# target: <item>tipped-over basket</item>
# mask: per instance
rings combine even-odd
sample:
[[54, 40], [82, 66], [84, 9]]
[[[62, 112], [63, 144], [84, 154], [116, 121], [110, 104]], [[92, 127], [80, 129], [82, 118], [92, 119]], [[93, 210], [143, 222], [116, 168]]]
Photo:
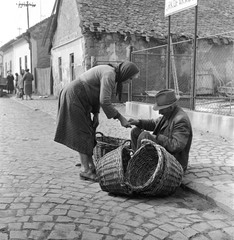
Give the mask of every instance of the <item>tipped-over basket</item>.
[[131, 190], [130, 189], [126, 184], [125, 178], [125, 174], [127, 169], [127, 164], [131, 157], [131, 151], [129, 147], [131, 145], [127, 143], [131, 141], [128, 141], [121, 145], [113, 151], [109, 152], [97, 161], [96, 168], [97, 178], [98, 176], [100, 186], [103, 191], [109, 192], [115, 194], [125, 195], [129, 195], [131, 194]]
[[180, 186], [182, 180], [183, 174], [183, 170], [181, 164], [169, 153], [161, 146], [157, 144], [150, 140], [142, 140], [143, 145], [134, 153], [128, 164], [126, 175], [126, 179], [129, 185], [133, 192], [138, 193], [142, 195], [153, 196], [167, 196], [175, 192], [176, 188]]
[[102, 133], [101, 132], [97, 132], [96, 135], [96, 139], [97, 143], [94, 149], [93, 153], [95, 164], [98, 160], [98, 159], [102, 157], [107, 153], [117, 148], [125, 142], [128, 141], [125, 139], [112, 137], [110, 136], [106, 136]]

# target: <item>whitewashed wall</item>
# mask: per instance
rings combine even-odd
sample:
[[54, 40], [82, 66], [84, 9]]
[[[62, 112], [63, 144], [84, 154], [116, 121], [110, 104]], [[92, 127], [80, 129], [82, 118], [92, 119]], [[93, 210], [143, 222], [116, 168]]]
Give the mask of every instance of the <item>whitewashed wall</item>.
[[[63, 44], [59, 45], [56, 47], [52, 49], [52, 67], [54, 83], [54, 95], [57, 96], [62, 88], [70, 82], [73, 80], [71, 80], [70, 63], [70, 54], [74, 54], [74, 64], [75, 77], [79, 76], [80, 73], [84, 72], [84, 66], [83, 61], [84, 57], [83, 44], [83, 39], [82, 37], [80, 38], [76, 38], [78, 39], [72, 41], [68, 44], [63, 45]], [[60, 81], [59, 76], [59, 65], [58, 60], [61, 56], [62, 62], [62, 81]]]
[[30, 53], [29, 46], [28, 42], [24, 39], [20, 39], [20, 40], [14, 43], [13, 50], [14, 54], [13, 61], [14, 62], [13, 66], [14, 72], [12, 73], [18, 72], [16, 73], [20, 73], [20, 69], [19, 62], [20, 57], [21, 57], [22, 69], [25, 69], [25, 56], [27, 56], [27, 68], [29, 68], [31, 72], [30, 65], [31, 67]]
[[10, 48], [5, 52], [4, 51], [3, 62], [4, 73], [3, 76], [6, 77], [7, 75], [7, 71], [9, 71], [11, 67], [10, 64], [11, 61], [12, 63], [12, 73], [14, 73], [13, 55], [13, 50], [14, 49]]

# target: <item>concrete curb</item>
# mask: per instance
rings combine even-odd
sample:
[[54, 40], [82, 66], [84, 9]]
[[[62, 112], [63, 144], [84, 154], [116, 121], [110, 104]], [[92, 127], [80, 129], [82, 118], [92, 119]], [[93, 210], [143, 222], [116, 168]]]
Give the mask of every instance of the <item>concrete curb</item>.
[[231, 199], [230, 195], [220, 192], [214, 193], [214, 191], [209, 188], [211, 187], [207, 187], [200, 183], [194, 182], [184, 183], [182, 182], [181, 186], [182, 188], [191, 192], [205, 199], [219, 207], [228, 213], [232, 215], [234, 215], [234, 207], [233, 209], [234, 204], [232, 203], [233, 204], [229, 203], [232, 201], [233, 203], [233, 199]]

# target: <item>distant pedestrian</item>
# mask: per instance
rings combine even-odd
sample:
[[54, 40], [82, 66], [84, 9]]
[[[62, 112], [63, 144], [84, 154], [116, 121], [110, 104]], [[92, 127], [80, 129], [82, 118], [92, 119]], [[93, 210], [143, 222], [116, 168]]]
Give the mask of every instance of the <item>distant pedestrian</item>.
[[131, 127], [130, 124], [125, 117], [120, 114], [113, 106], [111, 102], [112, 94], [116, 86], [118, 97], [121, 98], [122, 88], [122, 83], [127, 83], [133, 79], [138, 75], [139, 69], [134, 63], [126, 61], [121, 63], [116, 66], [108, 65], [100, 65], [92, 68], [80, 75], [77, 79], [73, 81], [61, 91], [59, 98], [57, 128], [54, 140], [78, 152], [80, 156], [81, 163], [83, 170], [80, 174], [81, 177], [87, 180], [96, 180], [95, 166], [92, 157], [94, 148], [96, 144], [95, 135], [97, 126], [99, 125], [99, 113], [101, 106], [108, 119], [118, 119], [123, 127]]
[[[131, 134], [132, 146], [133, 150], [139, 149], [141, 145], [141, 140], [145, 139], [149, 139], [162, 146], [171, 154], [173, 155], [182, 166], [185, 172], [187, 168], [189, 156], [189, 153], [193, 136], [191, 124], [187, 113], [182, 110], [177, 104], [179, 97], [176, 96], [174, 90], [168, 89], [159, 91], [156, 95], [156, 102], [153, 107], [155, 111], [159, 110], [159, 114], [162, 116], [155, 120], [153, 119], [129, 119], [130, 124], [137, 126], [131, 130]], [[149, 131], [153, 133], [147, 132]]]
[[18, 81], [19, 77], [18, 73], [15, 73], [15, 84], [14, 88], [16, 96], [17, 96], [18, 92], [19, 92], [18, 85]]
[[25, 73], [23, 77], [24, 85], [24, 93], [26, 96], [26, 100], [28, 100], [28, 97], [31, 101], [32, 99], [32, 81], [34, 80], [33, 76], [29, 71], [29, 69], [27, 69], [26, 68]]
[[25, 72], [22, 68], [20, 74], [18, 77], [18, 84], [19, 92], [19, 96], [23, 101], [24, 99], [24, 84], [23, 77]]
[[12, 71], [8, 71], [7, 78], [7, 92], [11, 94], [13, 93], [14, 89], [14, 77], [11, 72]]

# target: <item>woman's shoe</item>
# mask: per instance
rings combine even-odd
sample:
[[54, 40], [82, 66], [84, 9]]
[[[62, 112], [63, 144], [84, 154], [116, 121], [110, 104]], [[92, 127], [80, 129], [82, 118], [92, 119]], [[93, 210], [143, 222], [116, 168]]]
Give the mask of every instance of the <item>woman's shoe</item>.
[[[91, 172], [94, 174], [96, 174], [96, 168], [95, 167], [91, 167]], [[76, 167], [81, 167], [81, 163], [76, 163], [78, 164], [75, 164]]]
[[97, 182], [98, 180], [96, 174], [89, 172], [80, 172], [80, 177], [84, 179], [85, 180], [87, 180]]

